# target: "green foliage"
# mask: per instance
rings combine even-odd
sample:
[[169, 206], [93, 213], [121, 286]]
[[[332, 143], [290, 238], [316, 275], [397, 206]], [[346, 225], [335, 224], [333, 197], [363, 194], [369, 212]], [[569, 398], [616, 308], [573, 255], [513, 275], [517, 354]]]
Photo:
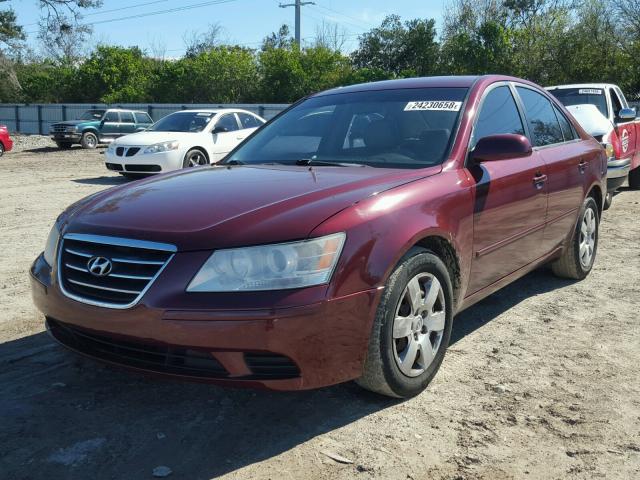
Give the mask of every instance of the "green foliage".
[[[291, 102], [314, 92], [338, 86], [410, 76], [501, 73], [527, 78], [542, 85], [565, 83], [606, 81], [619, 84], [631, 99], [640, 97], [640, 3], [636, 0], [477, 0], [450, 0], [440, 38], [432, 19], [403, 20], [394, 15], [386, 17], [379, 26], [360, 36], [358, 47], [348, 56], [320, 41], [312, 43], [313, 47], [301, 48], [292, 39], [288, 27], [284, 26], [264, 39], [260, 50], [218, 44], [219, 26], [213, 25], [207, 35], [195, 37], [185, 56], [179, 59], [161, 60], [149, 56], [138, 48], [99, 46], [87, 57], [71, 62], [69, 53], [55, 59], [26, 61], [18, 57], [12, 62], [0, 52], [0, 101], [129, 103], [136, 102], [207, 103]], [[4, 11], [0, 15], [0, 35], [15, 37], [21, 31], [10, 12]], [[72, 0], [81, 6], [85, 0]]]

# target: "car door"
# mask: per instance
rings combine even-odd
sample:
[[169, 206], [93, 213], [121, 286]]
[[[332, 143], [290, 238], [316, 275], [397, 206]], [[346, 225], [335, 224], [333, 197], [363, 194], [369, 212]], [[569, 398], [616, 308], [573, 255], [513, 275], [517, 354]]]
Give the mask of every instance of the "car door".
[[126, 111], [122, 111], [120, 114], [120, 122], [119, 135], [125, 135], [136, 132], [136, 125], [134, 116], [132, 112]]
[[621, 119], [618, 114], [622, 108], [628, 108], [628, 104], [622, 93], [616, 88], [609, 87], [609, 93], [611, 100], [613, 121], [616, 128], [616, 132], [620, 141], [621, 151], [621, 158], [632, 158], [635, 152], [637, 145], [637, 131], [635, 119]]
[[104, 116], [101, 122], [100, 127], [100, 139], [112, 140], [120, 135], [120, 120], [119, 115], [117, 111], [107, 111]]
[[238, 122], [235, 113], [226, 113], [220, 115], [216, 120], [212, 131], [213, 141], [213, 150], [211, 153], [211, 163], [215, 163], [220, 160], [236, 146], [242, 139]]
[[[474, 248], [468, 292], [472, 294], [529, 264], [544, 254], [542, 244], [547, 206], [547, 188], [545, 182], [546, 167], [539, 154], [535, 151], [528, 157], [500, 160], [468, 166], [469, 173], [476, 182], [474, 190]], [[527, 134], [528, 130], [521, 110], [516, 102], [512, 86], [504, 81], [490, 86], [484, 94], [477, 116], [470, 145], [471, 150], [480, 138], [498, 134]]]
[[548, 202], [547, 211], [547, 224], [544, 231], [544, 247], [547, 252], [561, 245], [573, 227], [585, 193], [585, 173], [589, 168], [591, 149], [585, 146], [564, 114], [548, 97], [530, 87], [522, 85], [515, 88], [523, 105], [528, 122], [533, 146], [546, 164]]

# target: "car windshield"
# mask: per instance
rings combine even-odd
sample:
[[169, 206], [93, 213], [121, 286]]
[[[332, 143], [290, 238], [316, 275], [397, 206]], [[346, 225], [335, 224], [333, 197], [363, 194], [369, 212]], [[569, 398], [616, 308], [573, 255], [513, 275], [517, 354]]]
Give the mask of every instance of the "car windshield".
[[206, 112], [177, 112], [166, 116], [160, 120], [147, 130], [153, 131], [168, 132], [200, 132], [204, 130], [216, 113]]
[[105, 114], [106, 110], [88, 110], [80, 116], [79, 120], [98, 120], [102, 119], [103, 115]]
[[608, 109], [604, 90], [599, 88], [560, 88], [551, 90], [550, 91], [563, 105], [568, 106], [586, 104], [590, 104], [596, 106], [601, 113], [606, 117], [608, 117]]
[[352, 165], [391, 168], [422, 168], [442, 163], [449, 148], [466, 93], [467, 88], [425, 88], [421, 89], [401, 89], [329, 94], [311, 98], [294, 107], [265, 126], [227, 158], [226, 163], [252, 164], [269, 163], [316, 165]]

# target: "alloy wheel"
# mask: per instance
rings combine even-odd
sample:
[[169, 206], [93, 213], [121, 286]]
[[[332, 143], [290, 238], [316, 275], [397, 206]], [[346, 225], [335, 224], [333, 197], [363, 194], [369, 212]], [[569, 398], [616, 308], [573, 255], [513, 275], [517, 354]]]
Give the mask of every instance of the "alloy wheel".
[[432, 363], [440, 347], [445, 327], [446, 313], [444, 292], [440, 283], [436, 277], [429, 273], [420, 273], [412, 278], [408, 283], [403, 292], [396, 308], [393, 327], [393, 340], [394, 356], [398, 367], [403, 374], [409, 377], [415, 377], [421, 375]]
[[201, 166], [206, 164], [206, 158], [201, 152], [197, 151], [191, 153], [188, 158], [188, 166], [191, 167]]
[[595, 213], [592, 208], [587, 208], [584, 212], [580, 228], [579, 249], [579, 256], [581, 264], [583, 268], [589, 268], [593, 260], [596, 238], [597, 226]]

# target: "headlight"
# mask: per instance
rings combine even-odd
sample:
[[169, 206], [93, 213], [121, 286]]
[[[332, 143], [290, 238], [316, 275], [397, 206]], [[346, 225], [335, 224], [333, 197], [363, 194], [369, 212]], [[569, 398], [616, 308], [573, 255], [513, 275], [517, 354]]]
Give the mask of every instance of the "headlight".
[[179, 145], [178, 141], [175, 140], [173, 141], [164, 142], [151, 145], [142, 152], [145, 154], [149, 154], [162, 152], [174, 150], [178, 149]]
[[614, 149], [612, 144], [610, 143], [605, 143], [604, 146], [607, 158], [608, 159], [615, 157]]
[[304, 241], [215, 251], [205, 263], [189, 285], [186, 291], [193, 292], [216, 292], [272, 290], [298, 288], [328, 283], [339, 258], [346, 236], [344, 232], [331, 235]]
[[55, 261], [56, 251], [60, 235], [57, 224], [54, 224], [50, 231], [46, 244], [44, 252], [44, 259], [49, 266], [53, 266]]
[[66, 131], [72, 132], [76, 132], [78, 129], [78, 127], [76, 126], [68, 126], [66, 129]]

